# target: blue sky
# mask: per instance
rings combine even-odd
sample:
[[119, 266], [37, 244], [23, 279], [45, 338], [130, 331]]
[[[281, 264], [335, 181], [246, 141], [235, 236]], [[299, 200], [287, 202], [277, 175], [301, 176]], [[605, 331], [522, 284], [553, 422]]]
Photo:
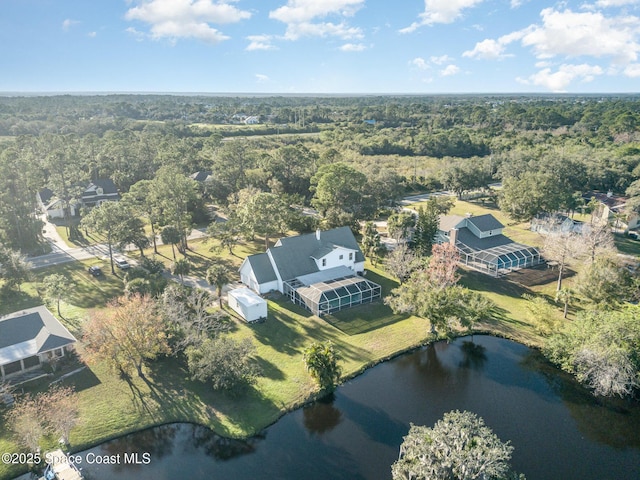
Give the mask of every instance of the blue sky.
[[527, 0], [0, 0], [0, 92], [90, 92], [113, 91], [138, 92], [284, 93], [382, 93], [601, 92], [640, 92], [640, 0], [593, 0], [571, 1]]

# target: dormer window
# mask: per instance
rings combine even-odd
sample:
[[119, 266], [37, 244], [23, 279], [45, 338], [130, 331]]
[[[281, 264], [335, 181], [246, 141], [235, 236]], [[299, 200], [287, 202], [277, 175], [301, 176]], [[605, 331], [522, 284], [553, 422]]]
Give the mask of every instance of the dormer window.
[[322, 266], [325, 267], [326, 265], [326, 258], [323, 258], [322, 261]]
[[349, 260], [352, 261], [353, 259], [353, 252], [350, 252], [349, 255]]

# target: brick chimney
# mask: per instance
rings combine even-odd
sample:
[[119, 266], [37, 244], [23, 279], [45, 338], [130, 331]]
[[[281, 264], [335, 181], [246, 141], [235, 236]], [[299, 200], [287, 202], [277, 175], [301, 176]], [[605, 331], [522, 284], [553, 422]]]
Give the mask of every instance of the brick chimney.
[[449, 232], [449, 242], [450, 244], [455, 246], [457, 241], [458, 233], [458, 229], [456, 228], [452, 228]]

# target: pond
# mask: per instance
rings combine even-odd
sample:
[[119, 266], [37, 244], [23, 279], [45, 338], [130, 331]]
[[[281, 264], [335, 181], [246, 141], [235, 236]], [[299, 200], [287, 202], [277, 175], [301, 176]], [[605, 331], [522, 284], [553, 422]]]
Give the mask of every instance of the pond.
[[[205, 428], [188, 424], [167, 425], [132, 434], [80, 453], [83, 470], [90, 479], [244, 479], [391, 479], [390, 466], [397, 457], [399, 446], [411, 423], [431, 426], [447, 412], [454, 409], [471, 411], [484, 418], [486, 423], [503, 441], [510, 440], [515, 449], [511, 465], [529, 479], [640, 479], [640, 405], [637, 401], [619, 400], [599, 402], [567, 375], [550, 366], [538, 352], [511, 341], [487, 336], [474, 336], [429, 346], [379, 365], [343, 385], [331, 397], [288, 414], [260, 435], [245, 441], [226, 440]], [[114, 458], [119, 457], [117, 465], [89, 465], [86, 461]], [[132, 464], [133, 458], [123, 456], [130, 452], [138, 453], [139, 465]]]

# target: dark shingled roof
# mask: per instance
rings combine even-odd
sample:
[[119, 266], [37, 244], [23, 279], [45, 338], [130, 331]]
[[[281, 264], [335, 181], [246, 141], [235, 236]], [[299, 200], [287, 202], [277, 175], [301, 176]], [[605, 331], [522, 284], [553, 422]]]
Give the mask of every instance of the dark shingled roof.
[[472, 224], [482, 232], [501, 229], [505, 226], [499, 222], [493, 215], [489, 214], [484, 215], [468, 217], [467, 222]]
[[212, 174], [212, 171], [199, 171], [190, 175], [190, 178], [198, 182], [203, 182], [207, 180]]
[[41, 190], [40, 189], [39, 194], [40, 198], [42, 202], [45, 206], [50, 202], [54, 195], [53, 191], [48, 188], [45, 188]]
[[318, 240], [315, 232], [292, 237], [286, 237], [279, 240], [274, 247], [270, 248], [270, 252], [277, 267], [283, 281], [290, 280], [297, 277], [318, 271], [317, 265], [312, 257], [317, 256], [323, 252], [327, 253], [339, 246], [356, 251], [355, 262], [364, 262], [364, 256], [350, 228], [346, 226], [320, 232], [320, 239]]
[[0, 318], [0, 359], [4, 348], [6, 353], [11, 347], [26, 342], [33, 342], [27, 350], [21, 349], [26, 354], [24, 358], [68, 345], [77, 341], [72, 334], [49, 312], [45, 305], [10, 314]]
[[460, 242], [474, 250], [484, 250], [498, 246], [514, 243], [514, 241], [503, 235], [495, 235], [484, 238], [479, 238], [471, 231], [465, 227], [458, 230], [457, 242]]
[[102, 188], [103, 192], [103, 195], [116, 194], [118, 193], [117, 188], [114, 183], [111, 179], [97, 179], [89, 184], [83, 193], [83, 196], [97, 195], [96, 188]]
[[277, 280], [276, 276], [267, 253], [257, 254], [248, 256], [247, 259], [253, 271], [257, 281], [260, 284]]

